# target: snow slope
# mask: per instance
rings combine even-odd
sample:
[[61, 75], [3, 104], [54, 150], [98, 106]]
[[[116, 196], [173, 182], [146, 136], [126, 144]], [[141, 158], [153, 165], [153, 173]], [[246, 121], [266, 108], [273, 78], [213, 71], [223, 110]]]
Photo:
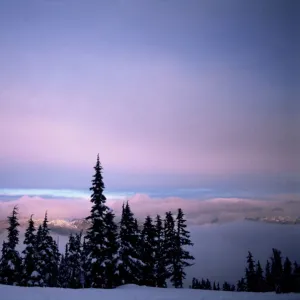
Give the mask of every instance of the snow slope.
[[0, 298], [4, 300], [68, 300], [66, 299], [79, 300], [83, 299], [86, 300], [167, 300], [274, 300], [300, 300], [299, 294], [285, 294], [277, 295], [273, 293], [266, 293], [262, 294], [252, 293], [214, 291], [208, 291], [185, 289], [176, 289], [170, 288], [166, 289], [143, 287], [132, 285], [127, 285], [111, 290], [96, 289], [76, 290], [52, 288], [33, 288], [17, 287], [0, 285]]

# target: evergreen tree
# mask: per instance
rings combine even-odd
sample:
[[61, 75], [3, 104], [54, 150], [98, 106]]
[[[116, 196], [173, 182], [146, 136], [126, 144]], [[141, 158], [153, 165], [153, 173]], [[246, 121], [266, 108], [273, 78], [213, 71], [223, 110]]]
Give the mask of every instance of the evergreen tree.
[[59, 261], [60, 255], [58, 249], [57, 243], [53, 240], [48, 227], [48, 223], [47, 212], [44, 219], [43, 224], [39, 226], [36, 237], [36, 250], [37, 258], [36, 265], [37, 271], [35, 276], [39, 286], [44, 287], [57, 287]]
[[197, 279], [193, 277], [192, 281], [192, 285], [189, 287], [192, 289], [197, 289], [199, 285], [199, 283]]
[[223, 284], [222, 290], [225, 291], [231, 291], [232, 289], [232, 287], [226, 280]]
[[86, 288], [90, 288], [91, 287], [92, 279], [91, 281], [90, 263], [89, 258], [88, 260], [89, 254], [89, 249], [85, 239], [85, 236], [83, 240], [82, 251], [81, 259], [82, 273], [81, 275], [84, 279], [84, 285]]
[[192, 282], [192, 286], [191, 284], [190, 288], [195, 289], [212, 290], [218, 290], [217, 286], [215, 281], [214, 280], [213, 287], [209, 279], [206, 279], [202, 278], [200, 282], [197, 278], [193, 278]]
[[195, 279], [194, 284], [194, 288], [197, 289], [201, 289], [202, 288], [201, 281], [200, 281], [197, 279]]
[[37, 279], [38, 275], [36, 267], [36, 261], [37, 257], [36, 250], [36, 238], [35, 234], [36, 228], [35, 230], [34, 222], [31, 214], [31, 216], [28, 222], [28, 226], [25, 235], [24, 245], [26, 245], [26, 246], [23, 252], [22, 252], [24, 256], [23, 261], [23, 272], [22, 285], [27, 286], [34, 286], [38, 285]]
[[107, 259], [105, 267], [105, 288], [112, 288], [116, 287], [120, 285], [120, 279], [118, 267], [120, 263], [119, 253], [118, 232], [118, 228], [114, 220], [115, 216], [111, 209], [105, 214], [106, 234], [107, 243], [106, 254], [106, 259]]
[[22, 277], [21, 262], [22, 264], [21, 258], [16, 248], [19, 241], [19, 233], [18, 226], [19, 228], [18, 215], [18, 210], [16, 206], [12, 210], [12, 215], [8, 217], [9, 227], [7, 228], [8, 234], [7, 236], [8, 240], [7, 242], [3, 242], [2, 252], [2, 256], [0, 262], [0, 283], [4, 284], [13, 285], [19, 285], [21, 281]]
[[46, 266], [45, 268], [46, 263], [45, 259], [46, 255], [45, 256], [46, 253], [44, 249], [45, 248], [47, 247], [47, 244], [43, 243], [43, 232], [42, 225], [39, 225], [36, 236], [36, 265], [37, 273], [35, 277], [38, 286], [42, 287], [46, 287], [47, 286], [47, 282], [45, 280]]
[[60, 257], [61, 255], [58, 248], [58, 244], [50, 235], [51, 247], [51, 255], [52, 253], [51, 262], [51, 274], [49, 286], [52, 287], [57, 287], [58, 285], [59, 267]]
[[292, 264], [288, 257], [286, 257], [283, 268], [282, 288], [282, 290], [283, 293], [288, 293], [293, 292], [293, 283], [292, 268]]
[[147, 216], [144, 223], [141, 235], [141, 259], [144, 264], [142, 267], [142, 275], [141, 284], [146, 286], [155, 287], [156, 285], [155, 266], [155, 262], [156, 256], [155, 258], [156, 244], [157, 240], [156, 239], [156, 234], [155, 227], [153, 224], [152, 218], [149, 216]]
[[189, 261], [194, 260], [194, 257], [186, 250], [186, 246], [194, 246], [190, 239], [190, 234], [186, 229], [187, 225], [185, 224], [186, 220], [184, 219], [184, 215], [181, 209], [178, 209], [178, 212], [176, 220], [177, 225], [175, 239], [174, 259], [173, 262], [173, 273], [170, 280], [175, 288], [183, 288], [183, 282], [186, 276], [185, 269], [186, 267], [193, 266]]
[[164, 249], [163, 248], [164, 258], [164, 262], [167, 273], [167, 279], [171, 278], [172, 275], [173, 277], [174, 271], [174, 251], [176, 248], [176, 241], [175, 222], [173, 216], [171, 212], [167, 212], [165, 216], [164, 225], [164, 241], [163, 245]]
[[202, 277], [200, 284], [200, 288], [205, 290], [206, 288], [206, 280], [203, 278]]
[[106, 256], [107, 252], [106, 232], [105, 231], [106, 226], [105, 223], [105, 216], [107, 212], [108, 208], [105, 204], [106, 202], [106, 198], [103, 193], [105, 188], [102, 175], [102, 167], [99, 158], [99, 153], [98, 155], [96, 164], [94, 168], [95, 172], [92, 182], [92, 187], [89, 189], [93, 192], [91, 196], [92, 208], [90, 214], [86, 219], [91, 221], [91, 227], [87, 231], [86, 237], [86, 241], [87, 259], [89, 263], [91, 286], [101, 288], [105, 287], [105, 263], [107, 260]]
[[60, 262], [59, 265], [58, 285], [58, 287], [63, 288], [68, 288], [69, 281], [70, 275], [69, 277], [68, 260], [68, 242], [65, 247], [65, 254], [61, 256]]
[[3, 239], [2, 245], [0, 261], [0, 284], [5, 283], [3, 275], [3, 269], [2, 269], [4, 265], [4, 258], [7, 257], [7, 244]]
[[81, 272], [81, 234], [74, 234], [76, 235], [71, 234], [69, 238], [68, 247], [67, 265], [68, 273], [68, 287], [73, 288], [80, 288], [81, 286], [80, 280]]
[[296, 261], [294, 263], [293, 274], [292, 272], [293, 280], [293, 292], [298, 293], [300, 293], [300, 267]]
[[256, 278], [255, 291], [258, 292], [263, 292], [265, 287], [265, 281], [263, 275], [263, 270], [261, 266], [260, 262], [258, 259], [256, 266], [255, 274]]
[[281, 251], [278, 250], [274, 248], [272, 249], [273, 255], [271, 258], [271, 271], [272, 277], [274, 281], [275, 287], [275, 291], [276, 293], [280, 293], [281, 291], [281, 287], [283, 271], [282, 262]]
[[238, 281], [237, 286], [237, 290], [238, 292], [242, 292], [247, 291], [247, 287], [246, 285], [245, 278], [240, 278], [242, 279]]
[[140, 258], [138, 248], [139, 250], [139, 231], [136, 220], [127, 201], [125, 207], [123, 203], [122, 210], [122, 215], [120, 225], [120, 232], [119, 237], [120, 251], [119, 249], [120, 261], [119, 268], [120, 280], [122, 284], [139, 284], [141, 277], [141, 269], [144, 265]]
[[206, 290], [211, 290], [212, 288], [211, 283], [209, 279], [206, 279], [206, 283], [205, 284]]
[[155, 248], [155, 286], [158, 287], [167, 287], [166, 281], [168, 277], [168, 272], [166, 268], [166, 263], [164, 241], [164, 230], [162, 221], [161, 217], [158, 215], [156, 216], [155, 229], [155, 244], [154, 242]]
[[246, 281], [247, 291], [249, 292], [253, 292], [255, 291], [256, 281], [255, 264], [254, 262], [252, 253], [249, 251], [248, 250], [247, 262], [248, 266], [246, 269]]
[[274, 289], [274, 283], [271, 272], [271, 267], [270, 262], [268, 259], [266, 264], [265, 271], [265, 277], [266, 289], [267, 293], [269, 291], [273, 291]]

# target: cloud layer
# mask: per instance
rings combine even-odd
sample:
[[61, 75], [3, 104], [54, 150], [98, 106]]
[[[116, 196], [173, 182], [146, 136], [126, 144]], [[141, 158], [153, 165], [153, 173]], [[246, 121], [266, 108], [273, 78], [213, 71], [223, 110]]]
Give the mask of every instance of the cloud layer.
[[[190, 224], [198, 225], [210, 223], [220, 223], [239, 220], [249, 217], [287, 216], [294, 217], [300, 216], [300, 199], [298, 195], [288, 195], [274, 196], [272, 200], [259, 200], [236, 198], [216, 198], [203, 200], [189, 199], [184, 199], [176, 197], [158, 198], [152, 198], [144, 194], [137, 194], [128, 198], [133, 211], [138, 218], [142, 219], [147, 215], [155, 216], [157, 214], [163, 215], [165, 212], [170, 210], [175, 213], [179, 207], [182, 208]], [[32, 197], [24, 196], [16, 200], [0, 202], [0, 219], [4, 219], [11, 211], [14, 205], [18, 205], [20, 213], [20, 217], [27, 218], [32, 214], [37, 218], [42, 218], [46, 210], [50, 219], [62, 219], [83, 218], [89, 215], [91, 204], [88, 199], [46, 199], [39, 197]], [[113, 209], [117, 216], [120, 216], [122, 204], [125, 199], [108, 199], [107, 204]]]

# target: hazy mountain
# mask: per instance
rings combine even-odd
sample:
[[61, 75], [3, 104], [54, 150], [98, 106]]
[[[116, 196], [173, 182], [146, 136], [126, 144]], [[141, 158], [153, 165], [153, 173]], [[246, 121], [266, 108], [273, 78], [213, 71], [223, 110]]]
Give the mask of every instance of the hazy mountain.
[[268, 217], [249, 217], [245, 218], [246, 220], [251, 221], [256, 221], [269, 223], [286, 224], [300, 224], [300, 217], [281, 216], [270, 216]]
[[[72, 220], [65, 219], [61, 219], [49, 220], [48, 225], [52, 232], [61, 235], [69, 235], [70, 233], [74, 233], [82, 231], [85, 232], [90, 225], [90, 221], [83, 218], [81, 219], [70, 219]], [[8, 225], [8, 223], [6, 219], [4, 220], [0, 220], [0, 233], [3, 233], [6, 229]], [[22, 229], [26, 228], [28, 224], [28, 220], [26, 219], [20, 219], [19, 222]], [[43, 219], [35, 219], [34, 221], [36, 227], [43, 223]], [[121, 220], [117, 216], [116, 219], [115, 219], [117, 223]]]

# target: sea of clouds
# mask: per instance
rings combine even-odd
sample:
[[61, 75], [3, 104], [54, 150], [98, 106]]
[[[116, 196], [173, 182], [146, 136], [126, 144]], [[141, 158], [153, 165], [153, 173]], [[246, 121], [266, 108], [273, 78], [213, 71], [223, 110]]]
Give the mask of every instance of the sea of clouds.
[[[273, 247], [281, 249], [283, 256], [287, 255], [293, 260], [300, 261], [299, 253], [300, 243], [300, 225], [286, 225], [244, 221], [245, 217], [282, 216], [296, 217], [300, 215], [300, 203], [298, 195], [281, 195], [266, 197], [262, 200], [247, 198], [226, 198], [188, 199], [180, 197], [154, 197], [146, 194], [114, 193], [106, 192], [108, 207], [113, 209], [116, 215], [120, 216], [123, 202], [128, 200], [136, 216], [141, 220], [148, 214], [154, 216], [170, 210], [175, 213], [180, 206], [183, 210], [189, 223], [189, 228], [194, 246], [190, 249], [196, 260], [196, 264], [187, 270], [187, 276], [186, 285], [190, 284], [193, 277], [207, 277], [213, 280], [223, 281], [228, 280], [234, 283], [243, 275], [246, 255], [248, 250], [252, 251], [256, 259], [260, 259], [263, 264], [270, 255]], [[89, 215], [91, 205], [88, 192], [74, 192], [70, 193], [65, 190], [53, 191], [40, 190], [2, 191], [2, 196], [0, 202], [0, 220], [4, 220], [10, 214], [13, 207], [18, 204], [20, 218], [28, 218], [32, 213], [37, 218], [42, 218], [46, 210], [50, 219], [62, 219], [83, 218]], [[67, 236], [52, 232], [54, 238], [59, 241], [59, 245], [62, 252], [67, 241]], [[25, 228], [21, 228], [19, 249], [23, 247], [22, 243]], [[0, 242], [7, 237], [3, 230], [0, 234]], [[22, 196], [23, 191], [29, 194]]]
[[[107, 205], [114, 211], [117, 216], [121, 214], [122, 203], [128, 200], [137, 218], [142, 219], [147, 215], [155, 216], [157, 214], [163, 215], [167, 211], [171, 211], [175, 213], [180, 206], [183, 210], [190, 225], [201, 225], [211, 223], [222, 223], [241, 220], [248, 218], [253, 218], [277, 216], [289, 216], [294, 218], [300, 216], [300, 199], [299, 195], [286, 194], [274, 195], [268, 198], [264, 197], [262, 200], [249, 198], [227, 197], [208, 197], [203, 199], [176, 197], [171, 196], [163, 197], [154, 197], [147, 194], [136, 194], [123, 192], [113, 193], [106, 193], [107, 201]], [[17, 205], [19, 209], [20, 218], [28, 218], [32, 213], [37, 218], [42, 218], [47, 210], [49, 219], [64, 219], [83, 218], [89, 215], [91, 205], [88, 192], [67, 190], [2, 190], [0, 202], [0, 220], [5, 219], [11, 212], [13, 207]]]

